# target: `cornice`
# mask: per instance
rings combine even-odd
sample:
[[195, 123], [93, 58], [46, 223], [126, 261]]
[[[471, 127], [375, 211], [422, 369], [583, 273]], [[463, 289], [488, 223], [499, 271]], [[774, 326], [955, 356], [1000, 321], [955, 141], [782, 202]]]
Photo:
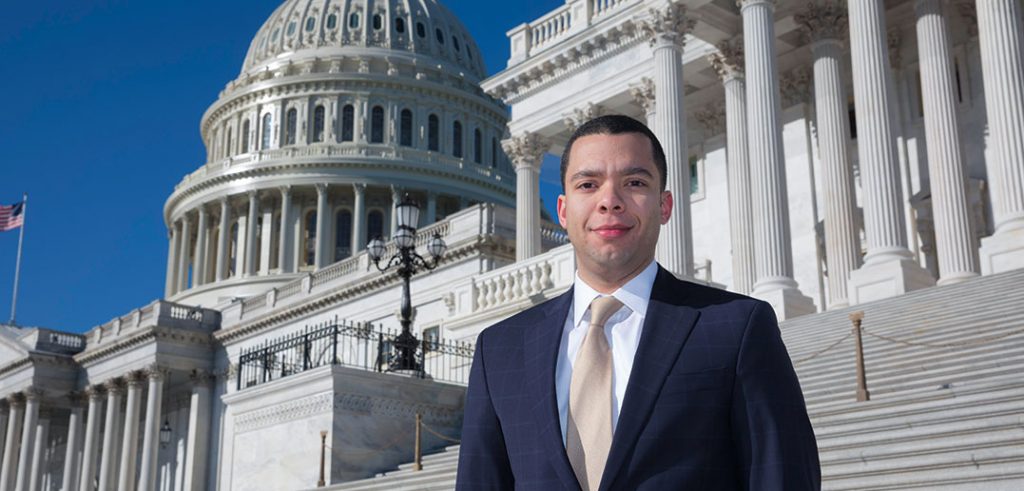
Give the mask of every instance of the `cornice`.
[[193, 345], [210, 346], [213, 338], [210, 333], [184, 328], [174, 328], [158, 326], [152, 326], [135, 335], [124, 339], [118, 340], [108, 346], [103, 346], [97, 349], [84, 351], [74, 357], [75, 362], [83, 367], [87, 364], [111, 357], [152, 341], [169, 340]]
[[42, 364], [56, 366], [75, 366], [76, 364], [71, 355], [65, 355], [31, 350], [27, 356], [4, 366], [0, 367], [0, 376], [17, 371], [27, 366], [33, 366]]
[[[214, 339], [225, 345], [231, 342], [239, 341], [277, 327], [286, 322], [324, 309], [356, 297], [398, 285], [401, 281], [396, 271], [373, 276], [351, 284], [347, 284], [317, 295], [296, 304], [278, 310], [272, 311], [231, 328], [218, 331], [213, 334]], [[449, 263], [477, 254], [510, 258], [514, 257], [514, 244], [493, 234], [481, 234], [446, 251], [442, 264]]]

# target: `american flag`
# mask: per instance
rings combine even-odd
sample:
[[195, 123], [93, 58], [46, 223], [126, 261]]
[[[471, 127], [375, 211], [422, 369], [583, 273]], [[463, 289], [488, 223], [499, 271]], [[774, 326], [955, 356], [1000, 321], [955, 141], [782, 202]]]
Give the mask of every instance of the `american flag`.
[[0, 205], [0, 232], [2, 232], [15, 229], [23, 225], [24, 209], [24, 202], [20, 202], [9, 206], [4, 206]]

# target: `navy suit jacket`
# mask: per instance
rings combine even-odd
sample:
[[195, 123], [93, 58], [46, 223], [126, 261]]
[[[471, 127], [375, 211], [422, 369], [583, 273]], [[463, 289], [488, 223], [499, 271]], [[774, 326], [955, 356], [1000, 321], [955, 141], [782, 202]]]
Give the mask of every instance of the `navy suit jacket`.
[[[659, 267], [601, 485], [600, 490], [775, 490], [794, 491], [820, 489], [820, 469], [816, 444], [799, 384], [778, 329], [775, 314], [768, 304], [751, 298], [679, 280]], [[580, 490], [562, 441], [555, 391], [555, 365], [563, 329], [573, 297], [572, 290], [486, 329], [478, 338], [467, 393], [456, 489]]]

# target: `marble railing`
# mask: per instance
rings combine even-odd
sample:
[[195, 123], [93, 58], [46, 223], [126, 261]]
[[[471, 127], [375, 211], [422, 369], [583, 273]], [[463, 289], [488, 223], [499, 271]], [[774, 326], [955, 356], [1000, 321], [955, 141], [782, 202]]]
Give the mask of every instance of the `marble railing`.
[[[366, 252], [362, 251], [357, 255], [308, 274], [277, 288], [270, 289], [266, 294], [253, 296], [221, 307], [224, 329], [232, 327], [280, 308], [298, 304], [309, 298], [326, 292], [359, 284], [382, 275], [373, 265]], [[446, 243], [450, 251], [459, 247], [477, 241], [481, 233], [500, 233], [513, 230], [507, 239], [514, 240], [514, 214], [503, 208], [490, 204], [479, 204], [452, 215], [444, 220], [418, 230], [416, 238], [417, 251], [421, 254], [427, 254], [425, 247], [435, 234], [439, 235]], [[398, 251], [392, 240], [385, 244], [385, 258], [389, 258]]]
[[543, 242], [552, 244], [558, 246], [569, 243], [569, 239], [566, 231], [560, 227], [553, 225], [541, 225], [541, 237]]
[[63, 332], [42, 328], [38, 328], [36, 333], [34, 347], [35, 350], [53, 353], [71, 354], [75, 354], [85, 349], [86, 343], [86, 338], [82, 335]]
[[506, 170], [475, 163], [470, 159], [453, 157], [439, 152], [387, 144], [348, 143], [318, 143], [257, 151], [236, 155], [210, 162], [184, 177], [176, 186], [176, 190], [197, 181], [229, 172], [242, 165], [291, 159], [320, 158], [372, 157], [430, 166], [445, 170], [466, 172], [498, 182], [504, 182], [509, 186], [514, 186], [514, 175]]
[[130, 337], [142, 329], [155, 326], [176, 327], [201, 330], [211, 332], [219, 328], [221, 318], [220, 313], [215, 310], [178, 304], [162, 300], [157, 300], [149, 304], [101, 325], [95, 327], [86, 332], [85, 337], [87, 350], [102, 345], [107, 345], [122, 339]]
[[609, 16], [628, 4], [636, 3], [637, 0], [570, 0], [563, 5], [532, 22], [518, 26], [507, 33], [511, 47], [510, 66], [525, 60], [564, 39]]

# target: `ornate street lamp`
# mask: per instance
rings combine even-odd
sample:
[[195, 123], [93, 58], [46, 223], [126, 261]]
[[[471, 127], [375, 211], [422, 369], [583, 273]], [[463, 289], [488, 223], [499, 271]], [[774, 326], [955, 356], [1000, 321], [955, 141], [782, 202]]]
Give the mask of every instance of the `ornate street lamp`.
[[397, 204], [397, 227], [393, 238], [398, 251], [381, 266], [386, 250], [383, 239], [377, 237], [370, 241], [367, 248], [368, 255], [379, 271], [384, 272], [397, 265], [399, 275], [403, 280], [402, 301], [400, 313], [401, 333], [394, 342], [396, 354], [389, 366], [388, 371], [405, 370], [421, 371], [421, 367], [415, 355], [419, 340], [411, 333], [411, 318], [412, 312], [410, 290], [410, 278], [419, 268], [430, 270], [436, 268], [446, 250], [447, 246], [438, 234], [434, 235], [426, 247], [433, 261], [425, 259], [415, 252], [416, 226], [418, 222], [420, 210], [418, 205], [406, 194], [401, 203]]
[[172, 430], [169, 424], [169, 421], [165, 419], [165, 421], [162, 427], [159, 432], [159, 439], [161, 447], [166, 447], [170, 443], [172, 435]]

